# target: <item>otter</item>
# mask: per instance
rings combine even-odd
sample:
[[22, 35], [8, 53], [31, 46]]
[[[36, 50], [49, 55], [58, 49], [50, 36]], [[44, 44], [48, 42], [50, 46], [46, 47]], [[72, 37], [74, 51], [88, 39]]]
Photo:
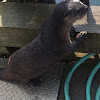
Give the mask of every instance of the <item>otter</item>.
[[0, 68], [0, 79], [5, 80], [17, 81], [24, 82], [29, 82], [30, 80], [35, 78], [39, 76], [45, 72], [49, 70], [58, 62], [65, 56], [69, 55], [73, 50], [75, 48], [82, 42], [86, 39], [86, 32], [82, 32], [77, 35], [75, 41], [71, 41], [70, 36], [70, 29], [73, 24], [76, 20], [81, 19], [87, 12], [88, 8], [86, 5], [79, 1], [65, 0], [67, 1], [63, 1], [56, 6], [50, 15], [47, 19], [42, 26], [42, 27], [39, 34], [34, 40], [12, 54], [11, 55], [8, 60], [8, 63], [6, 68]]

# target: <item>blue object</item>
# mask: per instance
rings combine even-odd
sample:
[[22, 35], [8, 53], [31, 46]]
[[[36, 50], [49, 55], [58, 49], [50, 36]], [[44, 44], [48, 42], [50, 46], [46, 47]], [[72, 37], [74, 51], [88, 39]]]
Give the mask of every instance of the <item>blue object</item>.
[[100, 0], [89, 0], [89, 4], [93, 6], [100, 6]]
[[57, 4], [61, 2], [61, 1], [65, 1], [63, 0], [56, 0], [56, 2]]

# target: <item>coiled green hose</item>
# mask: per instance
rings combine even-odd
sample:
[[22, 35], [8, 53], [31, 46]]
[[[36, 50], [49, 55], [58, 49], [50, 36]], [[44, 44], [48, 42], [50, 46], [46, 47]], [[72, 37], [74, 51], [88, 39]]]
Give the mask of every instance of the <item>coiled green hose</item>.
[[69, 84], [72, 76], [74, 72], [78, 67], [81, 63], [82, 63], [87, 59], [90, 57], [96, 55], [94, 54], [89, 54], [85, 56], [79, 60], [71, 70], [68, 75], [65, 82], [64, 90], [65, 94], [65, 98], [66, 100], [70, 100], [69, 91]]
[[[90, 90], [93, 78], [94, 78], [94, 76], [100, 67], [100, 61], [95, 67], [91, 73], [88, 79], [86, 87], [86, 100], [91, 100]], [[97, 93], [96, 96], [97, 94], [96, 98], [99, 98], [97, 97], [100, 93], [100, 91], [98, 87]], [[100, 100], [100, 98], [98, 99], [96, 100]]]
[[100, 86], [99, 86], [96, 93], [96, 97], [95, 100], [100, 100]]

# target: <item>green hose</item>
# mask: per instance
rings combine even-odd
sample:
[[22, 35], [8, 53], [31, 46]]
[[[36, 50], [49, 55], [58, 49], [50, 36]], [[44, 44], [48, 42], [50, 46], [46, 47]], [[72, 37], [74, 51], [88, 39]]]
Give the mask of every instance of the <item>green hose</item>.
[[100, 100], [100, 86], [99, 86], [96, 93], [96, 97], [95, 100]]
[[[94, 78], [94, 76], [100, 67], [100, 61], [95, 67], [91, 73], [88, 79], [86, 87], [86, 100], [91, 100], [90, 90], [93, 78]], [[100, 93], [99, 89], [97, 92], [97, 95]], [[99, 90], [99, 93], [98, 92]], [[100, 100], [100, 99], [99, 98], [99, 100]]]
[[66, 100], [70, 100], [69, 93], [69, 84], [72, 76], [74, 72], [82, 62], [83, 62], [90, 57], [96, 54], [89, 54], [85, 56], [80, 60], [79, 60], [71, 70], [68, 75], [65, 82], [64, 90], [65, 94], [65, 98]]

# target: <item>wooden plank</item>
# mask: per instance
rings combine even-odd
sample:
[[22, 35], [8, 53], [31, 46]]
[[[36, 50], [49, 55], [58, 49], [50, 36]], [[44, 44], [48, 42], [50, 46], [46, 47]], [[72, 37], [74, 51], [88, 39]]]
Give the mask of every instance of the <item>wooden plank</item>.
[[[0, 27], [6, 27], [21, 28], [36, 29], [40, 29], [41, 27], [41, 26], [45, 20], [47, 18], [54, 8], [55, 8], [56, 4], [33, 4], [29, 3], [29, 4], [16, 3], [12, 2], [13, 3], [8, 2], [6, 3], [0, 3]], [[79, 20], [77, 24], [77, 21], [75, 25], [79, 24], [78, 23], [82, 24], [85, 23], [83, 24], [87, 23], [86, 19], [87, 19], [86, 15], [80, 22]]]
[[[27, 29], [11, 28], [0, 28], [0, 46], [6, 47], [4, 46], [13, 47], [22, 47], [31, 41], [39, 34], [39, 30], [37, 29], [38, 30], [34, 29]], [[94, 53], [92, 52], [100, 53], [100, 44], [99, 46], [100, 42], [100, 34], [96, 34], [92, 33], [94, 34], [88, 34], [88, 38], [87, 39], [84, 43], [79, 45], [75, 51], [78, 52], [85, 52], [92, 53], [90, 52]], [[72, 39], [73, 40], [76, 38], [73, 36]]]
[[6, 47], [0, 47], [0, 55], [3, 54], [10, 54]]
[[[31, 41], [38, 35], [41, 25], [46, 18], [50, 13], [55, 6], [56, 5], [52, 5], [44, 4], [46, 5], [40, 4], [29, 4], [11, 3], [0, 3], [0, 38], [0, 46], [18, 47], [22, 47]], [[100, 10], [95, 10], [96, 8], [100, 6], [95, 7], [91, 6], [89, 10], [88, 17], [88, 24], [87, 21], [87, 16], [86, 16], [81, 20], [77, 21], [74, 25], [76, 27], [76, 31], [82, 31], [84, 30], [91, 33], [100, 33], [100, 27], [98, 23], [100, 22], [99, 19], [99, 13], [95, 12], [97, 11], [100, 12]], [[88, 39], [81, 45], [75, 50], [78, 52], [96, 52], [100, 53], [100, 45], [99, 47], [100, 42], [99, 40], [100, 34], [88, 34]], [[92, 19], [95, 18], [96, 20], [96, 22]], [[93, 18], [92, 15], [92, 14], [94, 14]], [[25, 9], [22, 9], [23, 8]], [[92, 9], [94, 10], [91, 10]]]
[[11, 28], [0, 28], [0, 46], [16, 47], [22, 47], [34, 39], [38, 34], [39, 32], [39, 28], [38, 30], [34, 29], [25, 29]]
[[74, 25], [76, 29], [77, 32], [83, 31], [87, 31], [89, 33], [100, 33], [100, 6], [90, 6], [89, 9], [87, 17], [87, 21], [84, 17], [83, 20], [81, 20], [77, 21]]
[[56, 6], [53, 4], [34, 4], [28, 3], [30, 4], [16, 3], [13, 2], [13, 3], [8, 2], [10, 3], [6, 2], [8, 3], [0, 3], [0, 27], [6, 27], [21, 28], [36, 29], [40, 29], [41, 25], [53, 9]]
[[[6, 27], [21, 28], [36, 29], [40, 29], [42, 24], [47, 17], [49, 15], [56, 5], [54, 4], [32, 4], [28, 3], [30, 4], [14, 3], [0, 3], [0, 27]], [[100, 33], [100, 6], [90, 6], [88, 14], [88, 18], [86, 15], [83, 19], [76, 22], [74, 24], [75, 27], [77, 32], [83, 31], [84, 30], [90, 33]]]

